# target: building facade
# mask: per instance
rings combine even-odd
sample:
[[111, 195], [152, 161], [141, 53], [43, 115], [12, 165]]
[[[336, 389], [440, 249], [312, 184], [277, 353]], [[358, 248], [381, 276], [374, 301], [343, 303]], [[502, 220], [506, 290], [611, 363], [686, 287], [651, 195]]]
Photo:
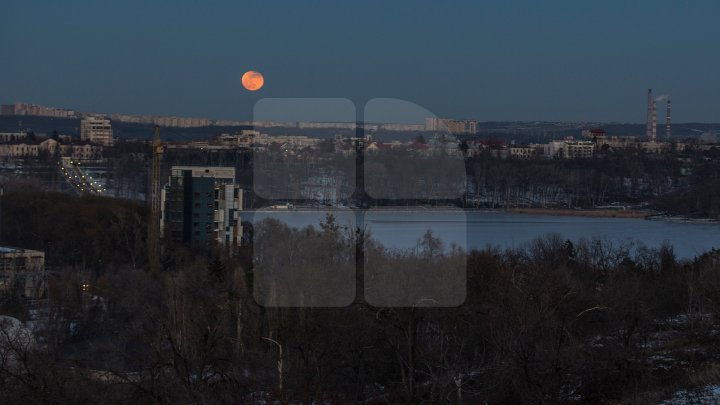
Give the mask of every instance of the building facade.
[[44, 274], [45, 256], [44, 252], [26, 249], [9, 247], [0, 247], [0, 292], [10, 291], [14, 288], [19, 288], [26, 298], [40, 298], [44, 292]]
[[426, 118], [425, 129], [427, 131], [448, 131], [454, 134], [476, 134], [478, 121], [474, 120], [442, 119], [444, 118]]
[[81, 122], [80, 132], [81, 140], [99, 144], [106, 146], [111, 146], [113, 143], [113, 134], [110, 120], [105, 118], [95, 117], [86, 117]]
[[32, 158], [41, 156], [44, 153], [50, 156], [70, 157], [79, 160], [101, 160], [103, 157], [103, 146], [87, 142], [63, 143], [51, 138], [40, 141], [41, 142], [26, 140], [6, 142], [0, 142], [0, 157], [9, 158]]
[[596, 144], [591, 141], [585, 141], [565, 140], [563, 141], [552, 141], [545, 145], [544, 146], [544, 156], [551, 158], [580, 159], [585, 159], [592, 158], [594, 154]]
[[72, 110], [41, 106], [27, 103], [18, 102], [13, 104], [1, 105], [0, 108], [0, 115], [14, 115], [37, 116], [43, 116], [61, 118], [75, 118], [77, 114]]
[[5, 133], [0, 133], [0, 142], [8, 142], [27, 139], [27, 133], [23, 132], [7, 132]]
[[161, 192], [161, 233], [164, 237], [174, 241], [204, 245], [215, 243], [226, 246], [241, 246], [243, 231], [240, 215], [243, 207], [243, 191], [235, 182], [235, 168], [227, 167], [172, 166], [168, 183]]

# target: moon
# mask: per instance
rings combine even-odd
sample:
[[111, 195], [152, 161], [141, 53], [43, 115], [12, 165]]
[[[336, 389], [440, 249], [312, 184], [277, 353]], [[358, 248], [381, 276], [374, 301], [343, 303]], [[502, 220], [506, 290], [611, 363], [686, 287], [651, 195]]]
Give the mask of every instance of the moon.
[[244, 88], [250, 91], [256, 91], [263, 87], [264, 83], [264, 78], [262, 74], [256, 71], [251, 70], [244, 73], [241, 80], [242, 84]]

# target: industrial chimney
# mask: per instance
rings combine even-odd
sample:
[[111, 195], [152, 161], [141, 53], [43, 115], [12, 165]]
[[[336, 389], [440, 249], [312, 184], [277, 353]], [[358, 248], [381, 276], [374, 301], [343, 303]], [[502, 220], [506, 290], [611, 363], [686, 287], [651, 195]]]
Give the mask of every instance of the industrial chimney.
[[652, 113], [653, 109], [652, 106], [653, 104], [652, 89], [648, 89], [647, 98], [647, 108], [646, 131], [646, 137], [649, 141], [652, 137]]
[[671, 139], [671, 100], [668, 96], [667, 100], [666, 109], [666, 138], [669, 143]]
[[650, 142], [656, 142], [657, 138], [657, 102], [653, 100], [652, 103], [652, 128], [651, 133]]

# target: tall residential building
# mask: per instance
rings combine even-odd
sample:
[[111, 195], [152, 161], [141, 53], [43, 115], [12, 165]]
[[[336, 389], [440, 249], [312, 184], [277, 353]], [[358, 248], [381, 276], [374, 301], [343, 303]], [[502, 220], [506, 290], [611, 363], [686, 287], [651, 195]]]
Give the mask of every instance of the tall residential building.
[[163, 237], [180, 242], [203, 244], [216, 243], [227, 246], [241, 246], [243, 232], [240, 215], [243, 205], [243, 191], [235, 182], [235, 167], [216, 167], [172, 166], [168, 184], [161, 190], [161, 232]]
[[101, 144], [105, 146], [111, 146], [113, 143], [113, 134], [110, 120], [105, 118], [97, 117], [88, 117], [81, 120], [80, 135], [82, 140], [86, 140], [95, 143]]

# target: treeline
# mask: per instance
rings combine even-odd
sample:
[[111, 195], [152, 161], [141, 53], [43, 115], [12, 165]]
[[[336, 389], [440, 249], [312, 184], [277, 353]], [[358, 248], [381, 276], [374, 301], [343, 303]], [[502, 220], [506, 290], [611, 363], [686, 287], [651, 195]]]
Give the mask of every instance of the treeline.
[[[614, 246], [605, 240], [562, 241], [557, 235], [548, 235], [518, 249], [463, 252], [444, 244], [429, 232], [410, 250], [387, 250], [368, 236], [328, 218], [318, 226], [295, 230], [271, 219], [254, 226], [254, 250], [227, 256], [222, 250], [209, 254], [166, 245], [162, 271], [154, 275], [124, 259], [122, 228], [108, 228], [101, 244], [83, 238], [83, 232], [66, 231], [69, 244], [86, 245], [89, 257], [108, 257], [99, 252], [114, 240], [119, 250], [116, 260], [124, 266], [101, 266], [91, 280], [78, 280], [71, 267], [61, 272], [48, 305], [48, 322], [39, 327], [37, 343], [0, 339], [0, 389], [5, 403], [572, 403], [573, 402], [653, 403], [669, 396], [677, 388], [720, 383], [720, 339], [716, 333], [720, 308], [720, 252], [711, 252], [691, 261], [677, 262], [670, 245], [657, 248]], [[76, 205], [60, 205], [73, 212], [81, 208], [100, 216], [115, 215], [120, 207], [101, 207], [106, 199], [72, 199]], [[459, 306], [436, 307], [435, 297], [419, 293], [440, 286], [437, 291], [456, 292], [459, 279], [465, 293]], [[397, 275], [422, 273], [424, 282], [409, 290], [387, 290], [378, 295], [377, 289], [388, 285], [404, 286], [392, 279]], [[370, 306], [365, 299], [373, 295], [398, 300], [385, 306]], [[362, 268], [357, 278], [346, 269]]]
[[715, 183], [720, 175], [720, 164], [714, 151], [698, 152], [689, 152], [683, 155], [671, 153], [665, 154], [649, 154], [637, 149], [622, 149], [612, 150], [607, 148], [598, 152], [596, 158], [575, 160], [517, 159], [502, 160], [493, 157], [488, 153], [470, 158], [468, 162], [468, 174], [471, 184], [467, 194], [475, 206], [494, 208], [523, 207], [550, 207], [589, 208], [616, 202], [633, 204], [648, 203], [650, 207], [679, 214], [707, 217], [717, 217], [720, 198], [716, 193], [707, 194], [708, 187]]
[[[236, 167], [237, 181], [247, 192], [247, 207], [258, 207], [291, 199], [299, 203], [339, 203], [362, 206], [420, 204], [424, 205], [453, 204], [462, 207], [500, 209], [533, 207], [540, 208], [590, 208], [612, 204], [640, 206], [679, 215], [712, 218], [720, 217], [720, 195], [715, 192], [720, 174], [720, 150], [716, 149], [654, 154], [631, 148], [625, 149], [600, 148], [593, 159], [498, 159], [489, 151], [464, 159], [459, 156], [427, 156], [400, 148], [380, 151], [365, 151], [363, 159], [356, 159], [351, 141], [337, 151], [332, 141], [324, 140], [317, 149], [284, 151], [279, 144], [271, 144], [265, 152], [245, 149], [220, 150], [168, 149], [162, 158], [161, 181], [166, 182], [172, 165], [227, 166]], [[150, 157], [145, 143], [119, 140], [115, 147], [108, 151], [107, 184], [115, 196], [143, 200], [147, 191]], [[24, 161], [24, 175], [43, 180], [45, 189], [64, 190], [66, 186], [50, 157]]]
[[146, 263], [146, 207], [138, 202], [114, 198], [87, 195], [76, 196], [58, 192], [45, 192], [36, 184], [25, 182], [9, 182], [4, 185], [5, 190], [0, 213], [0, 245], [11, 246], [44, 251], [46, 256], [46, 265], [51, 268], [70, 267], [98, 274], [123, 267], [140, 268]]

